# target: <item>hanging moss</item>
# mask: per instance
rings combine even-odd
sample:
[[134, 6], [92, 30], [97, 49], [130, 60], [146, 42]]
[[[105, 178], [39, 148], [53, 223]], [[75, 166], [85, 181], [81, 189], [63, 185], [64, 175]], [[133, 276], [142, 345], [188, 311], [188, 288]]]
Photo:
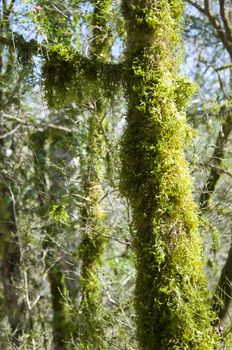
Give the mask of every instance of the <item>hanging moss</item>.
[[54, 107], [58, 108], [64, 106], [66, 103], [74, 100], [82, 105], [89, 102], [93, 95], [99, 95], [99, 89], [105, 97], [113, 98], [114, 94], [122, 80], [123, 70], [123, 64], [108, 63], [104, 62], [105, 52], [101, 60], [96, 60], [95, 53], [93, 58], [90, 59], [81, 55], [70, 47], [68, 47], [62, 44], [57, 44], [50, 48], [49, 52], [46, 53], [46, 59], [43, 66], [44, 88], [46, 98], [50, 107]]
[[129, 199], [132, 208], [134, 229], [134, 246], [136, 257], [137, 278], [135, 296], [135, 306], [137, 314], [137, 334], [140, 350], [167, 349], [197, 349], [206, 350], [213, 349], [215, 342], [211, 321], [214, 317], [209, 308], [209, 298], [206, 280], [203, 273], [202, 244], [198, 231], [198, 221], [197, 210], [192, 197], [192, 182], [183, 153], [189, 130], [183, 108], [192, 90], [190, 83], [178, 75], [182, 55], [180, 39], [181, 17], [184, 3], [179, 0], [163, 0], [159, 1], [139, 0], [124, 1], [123, 8], [127, 31], [127, 49], [126, 56], [128, 64], [126, 79], [128, 100], [127, 126], [123, 137], [121, 157], [122, 161], [121, 184], [122, 193]]

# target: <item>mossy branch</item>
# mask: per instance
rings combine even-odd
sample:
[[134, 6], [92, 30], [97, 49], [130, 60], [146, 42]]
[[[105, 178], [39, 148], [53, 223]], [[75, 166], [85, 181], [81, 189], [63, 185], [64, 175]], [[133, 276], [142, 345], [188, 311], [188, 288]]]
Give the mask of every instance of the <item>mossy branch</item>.
[[[82, 55], [73, 49], [61, 44], [54, 45], [50, 47], [49, 45], [40, 44], [35, 40], [26, 41], [22, 35], [12, 32], [12, 37], [1, 37], [0, 41], [2, 45], [15, 50], [19, 61], [23, 67], [27, 68], [32, 66], [32, 56], [39, 55], [44, 60], [43, 69], [43, 77], [42, 82], [44, 83], [45, 95], [50, 107], [61, 106], [66, 103], [74, 100], [83, 102], [88, 100], [93, 93], [97, 96], [100, 88], [107, 97], [112, 98], [123, 78], [124, 63], [114, 63], [106, 62], [102, 59], [97, 59], [94, 57], [89, 58]], [[28, 70], [28, 74], [31, 74], [31, 70]]]
[[105, 96], [113, 97], [115, 92], [118, 88], [123, 76], [123, 64], [105, 63], [101, 61], [84, 57], [70, 49], [68, 49], [62, 45], [55, 45], [48, 53], [48, 57], [43, 67], [44, 84], [47, 100], [50, 106], [60, 106], [66, 102], [74, 101], [82, 103], [86, 103], [94, 95], [98, 96], [100, 89]]

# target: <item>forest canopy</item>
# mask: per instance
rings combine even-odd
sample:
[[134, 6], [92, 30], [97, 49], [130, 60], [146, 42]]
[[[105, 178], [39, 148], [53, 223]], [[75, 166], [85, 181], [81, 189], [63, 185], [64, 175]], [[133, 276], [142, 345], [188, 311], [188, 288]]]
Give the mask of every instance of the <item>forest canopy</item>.
[[64, 0], [0, 0], [0, 312], [0, 347], [4, 350], [188, 350], [230, 350], [232, 346], [231, 321], [232, 273], [231, 222], [232, 215], [231, 154], [232, 106], [232, 15], [231, 0]]

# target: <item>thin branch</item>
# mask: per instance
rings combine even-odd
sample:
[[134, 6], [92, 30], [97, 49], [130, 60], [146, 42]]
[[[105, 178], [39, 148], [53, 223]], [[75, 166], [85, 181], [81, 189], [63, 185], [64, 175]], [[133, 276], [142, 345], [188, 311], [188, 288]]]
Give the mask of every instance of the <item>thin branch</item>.
[[204, 9], [205, 8], [203, 8], [198, 4], [191, 0], [186, 0], [189, 4], [196, 8], [199, 12], [204, 14], [205, 16], [206, 14], [206, 13]]
[[25, 270], [24, 275], [25, 290], [26, 294], [26, 302], [29, 310], [31, 311], [39, 301], [41, 299], [41, 295], [38, 295], [34, 301], [32, 303], [29, 298], [29, 292], [28, 283], [27, 274]]
[[232, 173], [222, 168], [213, 167], [213, 165], [212, 168], [214, 168], [218, 173], [228, 175], [226, 176], [232, 177]]
[[232, 43], [232, 39], [231, 30], [227, 16], [225, 10], [225, 0], [219, 0], [220, 8], [220, 14], [224, 25], [225, 31], [227, 38], [228, 41]]
[[[76, 73], [77, 73], [83, 70], [88, 74], [90, 74], [90, 80], [94, 80], [99, 78], [99, 72], [101, 72], [102, 79], [108, 81], [113, 82], [122, 80], [123, 73], [124, 63], [106, 63], [102, 61], [96, 61], [82, 55], [78, 52], [75, 52], [75, 62], [71, 62], [65, 61], [63, 62], [66, 66], [70, 64]], [[51, 57], [55, 53], [51, 51], [49, 46], [42, 43], [38, 43], [36, 40], [32, 39], [30, 41], [26, 41], [23, 36], [11, 31], [14, 39], [12, 42], [12, 38], [7, 37], [0, 37], [0, 44], [13, 48], [13, 49], [29, 51], [33, 54], [38, 54], [39, 52], [46, 59], [50, 70], [52, 66], [57, 69], [57, 63], [53, 65], [51, 63]], [[56, 52], [57, 57], [59, 57], [59, 61], [61, 62], [62, 57]], [[43, 66], [46, 67], [46, 65]]]
[[51, 4], [60, 14], [67, 18], [69, 17], [64, 13], [56, 6], [53, 4]]
[[227, 69], [232, 69], [232, 63], [227, 63], [229, 64], [226, 64], [220, 67], [215, 67], [215, 69], [214, 67], [215, 71], [219, 71]]
[[215, 15], [211, 10], [210, 7], [209, 0], [204, 0], [204, 7], [205, 13], [209, 19], [211, 23], [216, 30], [219, 36], [224, 44], [226, 43], [224, 32], [218, 20]]
[[112, 240], [128, 247], [131, 247], [132, 244], [130, 240], [127, 240], [123, 241], [115, 237], [110, 236], [105, 234], [103, 234], [103, 237], [108, 238], [106, 239]]
[[209, 20], [212, 25], [217, 32], [218, 36], [222, 42], [225, 48], [228, 52], [230, 56], [231, 58], [232, 56], [232, 47], [231, 43], [221, 25], [215, 14], [214, 14], [210, 8], [210, 4], [209, 0], [204, 0], [204, 8], [203, 8], [194, 1], [190, 0], [186, 0], [188, 3], [194, 7], [201, 13], [208, 17]]
[[3, 14], [2, 17], [4, 21], [8, 22], [7, 25], [8, 29], [9, 27], [9, 17], [11, 14], [13, 9], [14, 3], [15, 5], [16, 0], [12, 0], [8, 7], [7, 6], [7, 1], [5, 0], [3, 0], [3, 11], [2, 9]]
[[10, 15], [13, 9], [14, 3], [15, 5], [16, 0], [12, 0], [8, 8], [8, 17]]
[[[9, 120], [14, 121], [16, 121], [20, 123], [24, 126], [33, 128], [33, 126], [36, 130], [37, 131], [43, 131], [49, 128], [57, 130], [62, 131], [69, 133], [73, 133], [77, 132], [77, 128], [72, 128], [64, 127], [64, 126], [51, 123], [47, 124], [47, 123], [38, 124], [28, 123], [25, 119], [25, 121], [15, 116], [10, 116], [3, 112], [3, 116]], [[15, 132], [20, 126], [21, 125], [17, 125], [17, 127], [9, 132], [3, 135], [0, 135], [0, 139], [3, 139]]]
[[227, 314], [232, 298], [232, 247], [230, 247], [230, 250], [228, 255], [227, 260], [222, 270], [220, 278], [213, 299], [214, 308], [217, 313], [219, 319], [218, 322], [224, 321], [223, 320]]
[[8, 186], [8, 190], [9, 190], [12, 202], [12, 206], [14, 218], [15, 226], [17, 232], [18, 230], [17, 214], [16, 211], [16, 202], [14, 194], [10, 186]]
[[77, 131], [77, 129], [75, 128], [69, 128], [59, 125], [48, 123], [50, 124], [45, 124], [40, 126], [44, 129], [49, 128], [51, 128], [57, 130], [63, 131], [68, 133], [72, 133]]
[[16, 127], [9, 132], [2, 135], [0, 135], [0, 140], [4, 139], [11, 135], [17, 131], [19, 129], [20, 125], [17, 125]]
[[[200, 206], [202, 210], [207, 209], [209, 201], [212, 195], [221, 176], [221, 172], [218, 170], [224, 159], [225, 147], [228, 141], [230, 134], [232, 130], [232, 110], [228, 110], [225, 121], [222, 124], [216, 142], [213, 154], [211, 158], [212, 166], [208, 177], [202, 191], [200, 198]], [[223, 113], [224, 107], [221, 109], [221, 113]]]
[[[219, 67], [217, 67], [210, 63], [206, 60], [200, 57], [199, 59], [199, 63], [200, 62], [206, 65], [207, 67], [212, 68], [213, 68], [215, 72], [217, 72], [228, 69], [232, 69], [232, 63], [229, 63]], [[211, 61], [214, 61], [214, 59], [211, 59]]]
[[[226, 92], [224, 88], [223, 81], [220, 75], [220, 71], [224, 69], [221, 67], [220, 69], [220, 67], [218, 68], [216, 67], [212, 64], [201, 58], [199, 58], [199, 62], [200, 62], [206, 65], [207, 68], [213, 68], [216, 73], [218, 77], [219, 84], [223, 94], [226, 99], [229, 99], [229, 97]], [[228, 68], [230, 67], [226, 67], [225, 69]]]

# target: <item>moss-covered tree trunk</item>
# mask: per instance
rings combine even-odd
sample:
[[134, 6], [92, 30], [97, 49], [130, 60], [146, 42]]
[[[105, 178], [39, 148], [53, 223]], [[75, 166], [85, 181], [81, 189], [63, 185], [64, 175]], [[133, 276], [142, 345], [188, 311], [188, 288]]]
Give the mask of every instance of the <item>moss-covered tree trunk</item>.
[[80, 255], [82, 262], [80, 280], [80, 285], [81, 301], [78, 322], [79, 336], [79, 340], [84, 349], [98, 349], [97, 346], [102, 344], [102, 337], [104, 332], [101, 315], [102, 303], [100, 292], [100, 288], [98, 274], [105, 241], [103, 234], [104, 230], [104, 213], [101, 207], [100, 199], [103, 195], [101, 182], [102, 180], [102, 161], [101, 157], [102, 151], [102, 135], [99, 135], [99, 128], [98, 121], [94, 115], [90, 115], [88, 123], [87, 158], [87, 166], [84, 172], [84, 194], [86, 201], [82, 211], [83, 236], [80, 248]]
[[128, 101], [128, 109], [127, 124], [122, 143], [122, 163], [121, 186], [123, 194], [129, 199], [132, 209], [134, 229], [133, 243], [136, 254], [137, 277], [135, 295], [135, 305], [137, 316], [137, 334], [140, 350], [193, 349], [209, 350], [213, 348], [215, 339], [211, 325], [212, 317], [209, 307], [207, 286], [203, 271], [201, 239], [197, 230], [197, 210], [192, 198], [192, 182], [184, 156], [184, 149], [187, 136], [190, 131], [187, 127], [183, 108], [192, 87], [179, 75], [180, 53], [180, 31], [183, 4], [181, 0], [123, 0], [123, 11], [126, 22], [127, 36], [127, 50], [126, 55], [128, 66], [126, 77]]
[[[104, 136], [102, 131], [105, 127], [105, 122], [106, 114], [104, 97], [100, 96], [102, 92], [99, 91], [99, 95], [93, 97], [93, 104], [89, 112], [88, 123], [88, 132], [86, 148], [86, 158], [83, 163], [83, 173], [84, 195], [86, 201], [82, 211], [83, 227], [84, 233], [80, 248], [82, 263], [80, 284], [81, 290], [81, 304], [80, 308], [81, 316], [79, 321], [80, 339], [83, 349], [101, 349], [105, 348], [103, 319], [102, 310], [102, 302], [100, 292], [100, 285], [98, 275], [98, 270], [100, 264], [105, 242], [104, 233], [104, 219], [105, 215], [102, 206], [101, 199], [103, 195], [102, 183], [103, 179], [103, 160]], [[111, 46], [111, 41], [110, 28], [107, 28], [107, 13], [110, 9], [111, 0], [92, 0], [92, 4], [94, 8], [91, 22], [93, 38], [91, 44], [91, 58], [96, 62], [100, 60], [106, 62], [109, 60], [109, 53]]]

